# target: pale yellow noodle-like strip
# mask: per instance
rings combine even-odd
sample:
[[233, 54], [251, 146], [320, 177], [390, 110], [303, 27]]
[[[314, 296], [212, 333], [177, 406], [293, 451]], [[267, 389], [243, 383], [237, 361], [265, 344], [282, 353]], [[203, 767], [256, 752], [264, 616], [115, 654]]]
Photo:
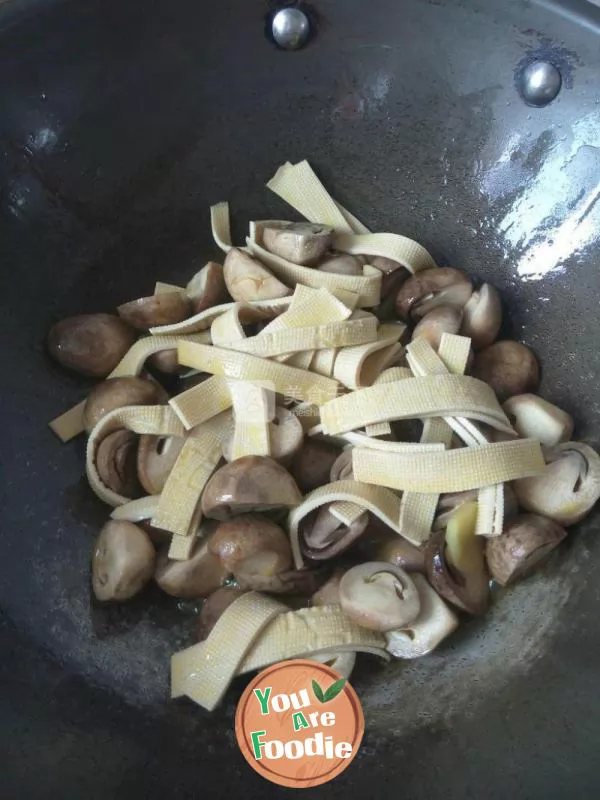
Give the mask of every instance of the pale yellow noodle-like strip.
[[[145, 363], [149, 356], [161, 351], [176, 348], [180, 337], [146, 337], [136, 341], [107, 378], [139, 376]], [[48, 425], [63, 442], [67, 442], [84, 431], [83, 412], [86, 400], [84, 400], [48, 424]], [[210, 336], [206, 334], [200, 334], [187, 339], [200, 343], [210, 341]]]
[[189, 389], [170, 399], [169, 403], [186, 429], [190, 429], [204, 422], [231, 407], [232, 401], [227, 379], [219, 376], [211, 376], [200, 384]]
[[[404, 531], [409, 529], [414, 537], [426, 542], [431, 532], [440, 495], [436, 493], [425, 493], [405, 492], [402, 499], [400, 517], [400, 525]], [[456, 374], [464, 374], [470, 350], [470, 338], [455, 336], [444, 336], [440, 344], [439, 354], [444, 371]], [[446, 447], [450, 446], [452, 435], [452, 430], [444, 420], [440, 418], [425, 420], [421, 441], [423, 443], [440, 442]]]
[[152, 519], [152, 526], [186, 537], [191, 533], [190, 526], [204, 487], [214, 471], [222, 456], [221, 435], [224, 419], [219, 416], [199, 426], [189, 433], [162, 490], [157, 510]]
[[326, 190], [315, 174], [308, 162], [305, 160], [295, 165], [289, 163], [282, 165], [268, 182], [267, 187], [307, 219], [312, 222], [329, 226], [339, 231], [352, 233], [354, 229], [340, 208]]
[[302, 520], [315, 509], [339, 501], [349, 502], [373, 513], [377, 516], [387, 525], [398, 533], [403, 533], [399, 528], [398, 524], [400, 507], [400, 498], [394, 492], [379, 486], [370, 486], [363, 482], [345, 480], [334, 482], [318, 488], [306, 496], [300, 504], [289, 513], [288, 524], [293, 555], [296, 567], [300, 569], [304, 564], [299, 542], [299, 527]]
[[401, 264], [413, 274], [423, 270], [438, 267], [427, 250], [415, 241], [401, 235], [390, 233], [374, 233], [361, 235], [347, 234], [338, 234], [334, 240], [334, 249], [339, 251], [357, 255], [366, 254], [388, 258]]
[[310, 365], [310, 372], [327, 377], [332, 377], [336, 359], [338, 352], [338, 348], [327, 348], [316, 351]]
[[123, 505], [130, 502], [131, 498], [127, 498], [113, 491], [103, 484], [97, 471], [95, 463], [97, 448], [101, 441], [109, 434], [120, 429], [125, 429], [140, 434], [148, 434], [166, 436], [185, 436], [185, 429], [169, 405], [155, 405], [153, 406], [131, 406], [115, 409], [100, 419], [91, 432], [87, 442], [86, 453], [86, 474], [91, 488], [100, 499], [112, 506]]
[[[373, 385], [388, 383], [392, 383], [398, 380], [412, 377], [412, 373], [409, 369], [399, 368], [389, 368], [381, 372], [375, 380]], [[389, 422], [385, 421], [374, 425], [367, 425], [365, 429], [366, 436], [373, 437], [392, 434], [392, 430]]]
[[352, 347], [347, 347], [339, 351], [335, 359], [333, 376], [350, 389], [356, 389], [371, 385], [389, 362], [390, 355], [394, 356], [402, 349], [396, 344], [407, 326], [402, 324], [394, 325], [380, 325], [377, 335], [377, 340], [370, 343]]
[[331, 504], [328, 511], [342, 523], [347, 526], [351, 525], [365, 512], [364, 508], [353, 503], [345, 501], [339, 501]]
[[216, 707], [256, 641], [267, 624], [279, 614], [288, 611], [288, 607], [270, 597], [254, 592], [248, 592], [233, 602], [220, 617], [206, 640], [187, 649], [174, 654], [171, 659], [171, 697], [185, 695], [210, 711]]
[[126, 504], [115, 507], [109, 516], [113, 519], [129, 521], [134, 523], [150, 519], [154, 516], [159, 503], [160, 495], [150, 495], [138, 499], [132, 500]]
[[257, 258], [277, 277], [287, 285], [292, 286], [298, 283], [313, 288], [327, 288], [333, 293], [337, 289], [342, 289], [358, 294], [357, 306], [363, 308], [370, 308], [379, 304], [380, 300], [382, 273], [378, 270], [368, 265], [363, 266], [363, 275], [346, 275], [326, 272], [311, 268], [297, 265], [287, 261], [281, 257], [271, 253], [251, 237], [245, 239], [250, 252]]
[[289, 356], [278, 357], [277, 360], [281, 360], [282, 363], [286, 363], [290, 366], [305, 370], [309, 370], [312, 361], [314, 356], [314, 351], [300, 351], [302, 352], [295, 353]]
[[186, 289], [177, 285], [172, 284], [159, 281], [155, 282], [154, 294], [157, 295], [171, 293], [176, 292], [180, 292], [185, 293]]
[[193, 344], [183, 342], [178, 350], [179, 363], [228, 378], [267, 383], [272, 383], [274, 391], [296, 399], [314, 402], [322, 402], [322, 398], [333, 398], [337, 393], [340, 384], [336, 381], [285, 365], [246, 354], [211, 346]]
[[444, 451], [443, 453], [430, 453], [412, 454], [376, 452], [370, 449], [354, 448], [353, 453], [353, 470], [356, 480], [405, 491], [446, 493], [465, 491], [539, 474], [545, 465], [539, 441], [524, 439]]
[[270, 432], [269, 424], [273, 416], [274, 402], [269, 401], [273, 394], [262, 387], [248, 382], [230, 380], [229, 386], [233, 403], [233, 410], [235, 422], [232, 450], [232, 460], [248, 455], [267, 456], [271, 454]]
[[[215, 306], [177, 323], [150, 328], [150, 333], [155, 336], [164, 335], [180, 336], [200, 332], [210, 328], [214, 320], [238, 304], [231, 302]], [[267, 301], [254, 301], [248, 304], [255, 310], [264, 312], [264, 318], [275, 317], [287, 309], [291, 301], [290, 296]]]
[[230, 226], [230, 219], [229, 206], [228, 202], [221, 202], [210, 207], [211, 224], [211, 228], [214, 241], [221, 250], [226, 253], [232, 248], [232, 244]]
[[[480, 420], [499, 430], [513, 431], [492, 389], [486, 384], [474, 378], [454, 375], [435, 375], [368, 387], [334, 399], [321, 406], [320, 411], [324, 433], [333, 435], [362, 428], [366, 425], [386, 421], [434, 416], [455, 417], [468, 417]], [[198, 348], [204, 346], [187, 344], [185, 348]]]

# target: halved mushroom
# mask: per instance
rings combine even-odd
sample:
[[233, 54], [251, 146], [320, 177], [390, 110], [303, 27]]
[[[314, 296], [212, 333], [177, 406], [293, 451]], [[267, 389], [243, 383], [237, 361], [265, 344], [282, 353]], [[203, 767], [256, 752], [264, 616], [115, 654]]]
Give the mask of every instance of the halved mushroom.
[[349, 548], [364, 532], [368, 526], [370, 514], [365, 510], [357, 519], [348, 526], [342, 522], [330, 512], [331, 504], [326, 504], [305, 518], [301, 526], [301, 545], [303, 553], [312, 560], [326, 560], [340, 554]]
[[590, 446], [577, 442], [568, 442], [559, 444], [545, 452], [547, 465], [540, 475], [516, 480], [512, 484], [521, 506], [527, 510], [548, 517], [565, 526], [573, 525], [582, 519], [592, 508], [600, 497], [600, 457]]
[[406, 273], [406, 279], [412, 274], [399, 262], [393, 260], [382, 256], [365, 255], [366, 263], [375, 268], [381, 271], [384, 275], [388, 275], [394, 272], [403, 271]]
[[299, 490], [291, 475], [272, 458], [257, 456], [245, 456], [229, 463], [217, 470], [207, 483], [202, 496], [202, 512], [209, 517], [221, 520], [253, 511], [261, 512], [279, 509], [289, 509], [299, 504], [302, 498]]
[[461, 335], [471, 338], [473, 350], [479, 350], [492, 344], [499, 332], [502, 321], [502, 310], [500, 297], [498, 292], [492, 284], [484, 283], [478, 290], [474, 292], [464, 307]]
[[162, 590], [170, 595], [181, 598], [199, 598], [208, 596], [219, 588], [229, 575], [229, 570], [223, 567], [218, 557], [211, 553], [208, 548], [210, 538], [205, 538], [197, 542], [189, 559], [180, 561], [168, 559], [168, 546], [159, 553], [155, 574], [155, 581]]
[[344, 450], [337, 458], [331, 466], [330, 475], [330, 481], [333, 482], [344, 480], [354, 480], [352, 463], [353, 459], [352, 454], [353, 448], [349, 447]]
[[142, 487], [151, 495], [160, 494], [183, 446], [185, 441], [184, 437], [169, 436], [165, 437], [145, 434], [140, 436], [137, 457], [137, 474]]
[[228, 292], [235, 301], [250, 302], [260, 300], [267, 300], [284, 297], [291, 294], [292, 290], [279, 281], [273, 274], [256, 259], [237, 248], [231, 248], [225, 259], [224, 266], [224, 278]]
[[573, 432], [574, 424], [572, 417], [563, 410], [534, 394], [522, 394], [511, 397], [504, 403], [503, 408], [515, 429], [522, 437], [538, 439], [542, 444], [550, 447], [569, 440]]
[[381, 321], [395, 318], [396, 306], [396, 297], [401, 288], [407, 280], [411, 277], [411, 273], [406, 269], [397, 263], [384, 258], [377, 260], [397, 265], [394, 269], [387, 272], [381, 267], [374, 263], [375, 259], [370, 259], [368, 263], [372, 266], [377, 268], [383, 271], [381, 285], [381, 300], [379, 305], [373, 309], [373, 312]]
[[332, 228], [323, 225], [306, 222], [280, 222], [272, 221], [262, 229], [262, 238], [265, 249], [295, 264], [306, 266], [315, 266], [326, 253], [332, 242], [334, 232]]
[[191, 315], [191, 304], [184, 292], [176, 291], [143, 297], [118, 306], [117, 311], [121, 318], [135, 329], [145, 331], [152, 327], [180, 322]]
[[147, 364], [156, 370], [162, 373], [171, 375], [180, 373], [186, 369], [179, 364], [178, 358], [177, 349], [173, 348], [159, 351], [149, 356]]
[[383, 632], [398, 629], [412, 622], [418, 616], [420, 609], [419, 595], [412, 579], [405, 571], [386, 562], [368, 562], [351, 568], [341, 578], [339, 589], [340, 603], [345, 614], [363, 627]]
[[88, 376], [97, 377], [106, 377], [117, 365], [133, 344], [136, 338], [135, 331], [117, 316], [106, 314], [86, 314], [67, 318], [57, 323], [50, 329], [47, 339], [47, 347], [50, 355], [63, 366]]
[[475, 535], [477, 512], [477, 503], [469, 502], [458, 507], [449, 520], [446, 532], [442, 531], [432, 535], [425, 546], [425, 553], [428, 578], [434, 589], [444, 598], [457, 607], [472, 614], [484, 614], [489, 604], [489, 581], [484, 556], [484, 539]]
[[186, 294], [191, 303], [193, 314], [197, 314], [219, 304], [227, 301], [228, 295], [222, 266], [215, 262], [209, 261], [203, 268], [196, 273], [188, 283], [186, 289]]
[[340, 601], [339, 588], [341, 580], [346, 571], [346, 569], [337, 567], [329, 578], [313, 595], [310, 602], [315, 606], [334, 605], [339, 605]]
[[[269, 438], [271, 457], [287, 467], [303, 447], [304, 433], [302, 426], [297, 416], [282, 406], [277, 406], [274, 417], [269, 423]], [[223, 439], [223, 456], [230, 463], [233, 458], [234, 426], [232, 425]]]
[[107, 414], [115, 409], [127, 406], [144, 405], [162, 405], [168, 402], [169, 396], [161, 386], [155, 382], [138, 377], [119, 377], [106, 379], [92, 388], [86, 400], [83, 412], [83, 423], [86, 431], [90, 433], [94, 426]]
[[520, 342], [509, 340], [501, 340], [479, 351], [475, 356], [472, 371], [472, 375], [490, 385], [497, 395], [501, 402], [514, 395], [537, 390], [540, 380], [540, 373], [538, 361], [532, 351]]
[[361, 275], [363, 272], [363, 265], [361, 260], [353, 255], [340, 253], [336, 253], [328, 256], [316, 267], [319, 271], [337, 274], [352, 275]]
[[[478, 490], [469, 490], [463, 492], [449, 493], [441, 495], [439, 500], [435, 519], [433, 525], [433, 531], [438, 530], [445, 529], [451, 516], [458, 507], [468, 502], [476, 501], [478, 497]], [[515, 493], [510, 484], [505, 483], [503, 488], [504, 494], [504, 521], [508, 520], [518, 513], [518, 503]]]
[[261, 591], [278, 591], [279, 583], [276, 579], [279, 574], [288, 570], [292, 565], [292, 555], [289, 540], [282, 528], [270, 520], [257, 514], [248, 514], [220, 523], [209, 543], [209, 551], [220, 559], [222, 566], [233, 574], [241, 587]]
[[433, 348], [437, 351], [439, 347], [443, 333], [456, 334], [460, 331], [463, 313], [462, 309], [452, 306], [443, 305], [429, 311], [420, 321], [416, 326], [412, 335], [412, 340], [422, 337], [426, 339]]
[[395, 658], [408, 659], [419, 658], [430, 653], [458, 627], [459, 621], [457, 616], [446, 604], [422, 575], [413, 575], [412, 577], [418, 592], [421, 604], [419, 614], [415, 620], [408, 626], [386, 633], [387, 649]]
[[[308, 599], [322, 586], [329, 576], [330, 570], [328, 564], [314, 568], [291, 569], [280, 573], [272, 578], [264, 590], [281, 594], [294, 595], [294, 599], [286, 597], [286, 602], [294, 602], [296, 607], [306, 607]], [[243, 575], [240, 581], [244, 581]]]
[[386, 562], [399, 567], [410, 573], [417, 572], [425, 572], [425, 550], [416, 547], [373, 515], [367, 528], [357, 545], [357, 550], [370, 561]]
[[148, 536], [141, 528], [131, 522], [111, 520], [104, 525], [95, 543], [92, 560], [92, 583], [95, 596], [100, 601], [121, 601], [129, 599], [139, 592], [151, 578], [154, 571], [156, 553]]
[[552, 520], [536, 514], [521, 514], [511, 521], [500, 536], [488, 538], [485, 553], [488, 566], [493, 578], [501, 585], [505, 586], [522, 578], [534, 571], [544, 558], [566, 537], [567, 533], [562, 527]]
[[221, 616], [233, 602], [248, 591], [232, 585], [228, 585], [219, 588], [208, 596], [204, 602], [200, 613], [196, 629], [198, 641], [204, 641], [209, 635]]
[[97, 449], [95, 462], [98, 474], [102, 482], [113, 491], [125, 497], [133, 499], [141, 495], [140, 485], [138, 481], [136, 464], [137, 456], [138, 437], [130, 431], [124, 430], [117, 430], [107, 435], [100, 443]]
[[340, 448], [328, 442], [314, 438], [307, 438], [291, 464], [290, 471], [303, 494], [307, 494], [317, 488], [328, 483], [330, 479], [330, 470], [340, 454]]
[[438, 306], [444, 305], [462, 308], [472, 295], [472, 283], [464, 272], [450, 267], [443, 268], [433, 268], [421, 271], [415, 274], [402, 285], [396, 297], [396, 309], [399, 316], [407, 322], [421, 318]]

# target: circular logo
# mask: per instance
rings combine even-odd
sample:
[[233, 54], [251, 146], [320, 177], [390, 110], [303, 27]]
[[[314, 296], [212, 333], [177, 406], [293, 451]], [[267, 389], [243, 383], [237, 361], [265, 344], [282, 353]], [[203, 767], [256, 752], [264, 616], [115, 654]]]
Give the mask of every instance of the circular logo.
[[346, 769], [358, 751], [364, 732], [364, 718], [360, 702], [354, 690], [346, 680], [329, 666], [310, 660], [291, 660], [272, 665], [260, 673], [246, 688], [237, 707], [235, 726], [237, 741], [246, 760], [262, 776], [279, 785], [296, 788], [308, 788], [328, 782]]

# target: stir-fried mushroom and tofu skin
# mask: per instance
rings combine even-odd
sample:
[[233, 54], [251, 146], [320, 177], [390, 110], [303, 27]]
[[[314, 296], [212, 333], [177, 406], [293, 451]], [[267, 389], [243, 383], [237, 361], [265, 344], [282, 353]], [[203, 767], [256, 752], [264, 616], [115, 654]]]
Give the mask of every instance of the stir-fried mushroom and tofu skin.
[[283, 165], [267, 185], [307, 221], [252, 221], [246, 241], [232, 242], [227, 203], [211, 207], [211, 229], [222, 259], [209, 261], [182, 287], [160, 282], [119, 306], [116, 314], [101, 313], [66, 319], [49, 330], [48, 352], [64, 367], [101, 379], [84, 401], [50, 424], [64, 442], [86, 431], [86, 472], [93, 491], [113, 509], [92, 554], [92, 587], [99, 602], [125, 602], [152, 580], [164, 593], [200, 603], [194, 642], [172, 658], [172, 696], [187, 695], [208, 710], [214, 708], [235, 676], [286, 658], [310, 657], [335, 664], [348, 677], [358, 653], [403, 659], [421, 658], [440, 646], [469, 615], [483, 615], [492, 603], [491, 581], [504, 586], [526, 578], [567, 536], [566, 529], [589, 513], [600, 496], [600, 458], [589, 445], [573, 440], [572, 416], [538, 395], [540, 369], [536, 355], [524, 343], [498, 338], [502, 325], [502, 302], [494, 285], [478, 283], [458, 267], [439, 267], [419, 244], [394, 233], [373, 233], [333, 200], [306, 162]]

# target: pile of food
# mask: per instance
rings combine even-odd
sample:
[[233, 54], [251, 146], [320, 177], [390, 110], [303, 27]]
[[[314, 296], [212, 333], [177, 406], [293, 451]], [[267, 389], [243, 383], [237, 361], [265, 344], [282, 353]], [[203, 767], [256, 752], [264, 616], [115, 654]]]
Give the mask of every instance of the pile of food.
[[526, 576], [566, 537], [565, 528], [585, 517], [600, 495], [600, 458], [588, 445], [571, 440], [574, 423], [568, 414], [535, 394], [540, 378], [537, 357], [521, 342], [497, 340], [502, 320], [500, 297], [489, 283], [477, 288], [462, 270], [437, 267], [427, 250], [403, 235], [372, 233], [329, 195], [307, 162], [281, 167], [268, 186], [308, 221], [253, 221], [244, 247], [232, 246], [227, 203], [211, 207], [212, 237], [225, 254], [224, 265], [209, 261], [184, 288], [157, 282], [153, 294], [121, 305], [116, 313], [73, 317], [56, 324], [49, 333], [48, 350], [63, 366], [101, 379], [86, 400], [50, 424], [63, 442], [87, 432], [86, 471], [91, 488], [113, 511], [95, 543], [92, 561], [93, 590], [98, 601], [126, 601], [153, 579], [164, 592], [180, 598], [203, 598], [195, 643], [172, 658], [172, 696], [187, 695], [207, 709], [214, 709], [234, 677], [288, 658], [317, 658], [349, 676], [358, 652], [408, 660], [428, 654], [456, 629], [462, 614], [484, 614], [490, 604], [490, 581], [504, 586]]

